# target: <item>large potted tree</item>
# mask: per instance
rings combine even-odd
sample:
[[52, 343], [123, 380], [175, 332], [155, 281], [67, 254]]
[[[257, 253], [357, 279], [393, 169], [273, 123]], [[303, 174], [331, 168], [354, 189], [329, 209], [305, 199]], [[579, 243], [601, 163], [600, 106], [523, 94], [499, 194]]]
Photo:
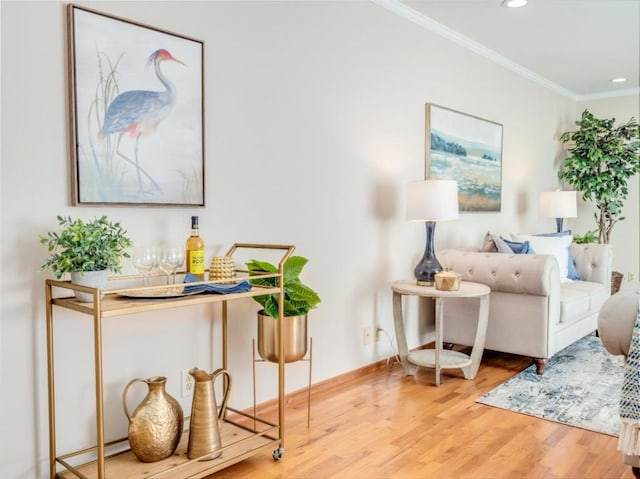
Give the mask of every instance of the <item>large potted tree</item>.
[[[308, 260], [301, 256], [291, 256], [286, 261], [283, 267], [284, 309], [284, 359], [286, 363], [294, 362], [304, 357], [307, 351], [307, 313], [316, 307], [321, 300], [315, 291], [301, 282], [299, 275]], [[279, 315], [279, 294], [274, 294], [253, 297], [264, 308], [258, 312], [258, 352], [262, 359], [272, 362], [279, 362], [278, 321]], [[250, 272], [276, 273], [280, 272], [276, 266], [268, 262], [253, 260], [246, 263]], [[249, 281], [253, 284], [272, 287], [277, 287], [280, 279], [276, 277], [266, 278], [254, 277]]]
[[594, 215], [599, 232], [599, 243], [609, 243], [611, 232], [617, 222], [623, 220], [622, 209], [628, 194], [628, 180], [640, 172], [640, 165], [638, 133], [638, 123], [633, 117], [622, 125], [614, 126], [616, 119], [598, 119], [586, 109], [577, 123], [579, 130], [562, 133], [561, 142], [569, 144], [568, 155], [558, 175], [566, 183], [575, 187], [582, 195], [583, 200], [594, 202], [597, 209]]
[[[74, 220], [69, 217], [57, 216], [58, 224], [62, 228], [60, 232], [48, 232], [46, 236], [39, 235], [40, 243], [47, 248], [49, 255], [41, 269], [50, 269], [59, 280], [66, 273], [71, 273], [71, 282], [101, 289], [106, 285], [108, 271], [118, 273], [122, 270], [121, 259], [130, 257], [126, 249], [132, 246], [131, 240], [126, 236], [126, 232], [119, 223], [113, 223], [104, 216], [86, 222], [81, 219]], [[76, 297], [79, 301], [88, 302], [93, 300], [93, 294], [76, 291]]]
[[[615, 127], [615, 118], [607, 119], [596, 118], [592, 113], [585, 109], [577, 123], [579, 130], [562, 133], [561, 142], [569, 144], [568, 155], [558, 175], [564, 182], [575, 187], [582, 195], [583, 200], [595, 202], [596, 209], [594, 216], [597, 226], [598, 242], [609, 244], [612, 230], [616, 223], [625, 219], [622, 215], [624, 202], [628, 194], [628, 180], [640, 172], [640, 165], [638, 133], [638, 123], [633, 117], [623, 124]], [[623, 275], [615, 270], [612, 274], [612, 294], [618, 291]]]

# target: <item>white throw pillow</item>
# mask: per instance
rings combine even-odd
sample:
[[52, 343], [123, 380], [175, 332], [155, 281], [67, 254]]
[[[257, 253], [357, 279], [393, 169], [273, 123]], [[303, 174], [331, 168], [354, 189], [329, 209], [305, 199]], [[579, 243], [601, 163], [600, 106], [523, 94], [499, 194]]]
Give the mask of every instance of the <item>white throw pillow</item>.
[[555, 256], [559, 266], [560, 278], [560, 282], [572, 282], [568, 277], [568, 249], [574, 238], [570, 235], [564, 236], [550, 237], [516, 234], [511, 234], [512, 240], [520, 242], [529, 241], [531, 247], [536, 254], [546, 254]]

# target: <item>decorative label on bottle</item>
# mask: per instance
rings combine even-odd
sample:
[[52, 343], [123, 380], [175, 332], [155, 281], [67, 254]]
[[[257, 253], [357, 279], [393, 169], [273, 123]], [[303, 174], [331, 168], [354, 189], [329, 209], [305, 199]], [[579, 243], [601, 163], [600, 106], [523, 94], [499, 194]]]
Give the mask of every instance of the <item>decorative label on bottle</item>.
[[199, 234], [198, 216], [192, 216], [191, 219], [192, 227], [191, 236], [187, 239], [186, 246], [186, 255], [187, 271], [203, 280], [205, 279], [205, 257], [204, 242]]

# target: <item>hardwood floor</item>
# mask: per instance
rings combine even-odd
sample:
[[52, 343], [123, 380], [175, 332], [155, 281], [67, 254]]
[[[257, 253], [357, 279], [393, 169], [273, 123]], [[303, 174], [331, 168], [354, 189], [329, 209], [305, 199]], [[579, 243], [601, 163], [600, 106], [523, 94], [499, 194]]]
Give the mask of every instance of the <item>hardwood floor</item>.
[[[587, 479], [633, 479], [631, 468], [623, 466], [621, 454], [616, 451], [617, 438], [475, 403], [475, 399], [531, 364], [531, 359], [485, 351], [482, 365], [474, 381], [465, 380], [459, 370], [449, 370], [444, 374], [440, 388], [433, 387], [434, 375], [432, 370], [420, 370], [416, 378], [404, 376], [399, 364], [374, 366], [345, 378], [338, 378], [313, 387], [312, 396], [311, 427], [307, 429], [306, 395], [298, 394], [287, 399], [285, 451], [282, 461], [274, 461], [268, 453], [258, 455], [207, 478], [314, 479], [338, 478], [353, 479], [400, 478], [441, 479], [453, 478], [540, 479], [566, 478]], [[274, 420], [277, 416], [271, 405], [264, 412]]]

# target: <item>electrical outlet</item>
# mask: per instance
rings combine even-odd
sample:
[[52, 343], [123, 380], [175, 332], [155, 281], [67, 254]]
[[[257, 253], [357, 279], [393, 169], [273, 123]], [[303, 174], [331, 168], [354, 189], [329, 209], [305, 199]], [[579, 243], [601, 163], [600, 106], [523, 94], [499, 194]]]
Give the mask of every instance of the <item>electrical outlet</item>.
[[195, 384], [193, 377], [189, 373], [189, 369], [181, 369], [181, 397], [187, 397], [192, 395]]
[[363, 330], [363, 345], [368, 345], [372, 343], [373, 341], [372, 328], [370, 327], [365, 327]]
[[376, 329], [376, 342], [378, 342], [382, 340], [382, 336], [384, 331], [382, 328], [378, 326]]
[[628, 272], [628, 281], [634, 281], [634, 274], [632, 272]]

